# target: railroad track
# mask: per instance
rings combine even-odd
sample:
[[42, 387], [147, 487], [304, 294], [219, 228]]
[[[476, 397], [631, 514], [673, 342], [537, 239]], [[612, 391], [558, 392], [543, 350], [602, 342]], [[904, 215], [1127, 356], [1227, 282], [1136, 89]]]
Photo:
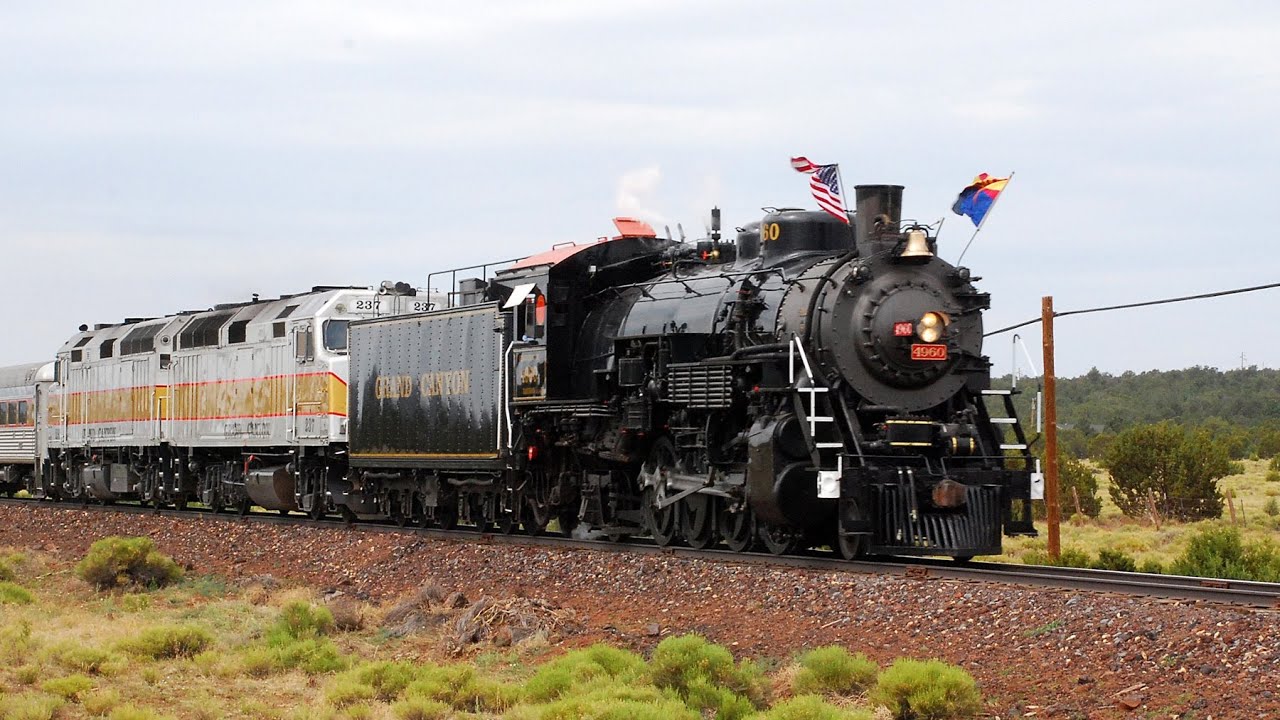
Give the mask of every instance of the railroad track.
[[[339, 519], [312, 520], [299, 515], [251, 513], [246, 516], [195, 509], [182, 510], [149, 508], [131, 504], [87, 505], [39, 503], [43, 508], [157, 515], [208, 521], [237, 522], [250, 521], [346, 529], [364, 532], [410, 534], [449, 541], [618, 552], [634, 552], [723, 562], [900, 576], [919, 580], [940, 579], [994, 583], [1100, 593], [1107, 593], [1280, 610], [1280, 583], [1273, 583], [1101, 570], [982, 562], [959, 563], [934, 558], [897, 558], [857, 561], [848, 561], [816, 551], [807, 554], [779, 556], [754, 552], [740, 553], [722, 549], [698, 549], [670, 546], [664, 547], [642, 540], [615, 542], [604, 539], [569, 538], [557, 535], [536, 536], [482, 532], [471, 529], [448, 530], [395, 525], [387, 522], [363, 522], [351, 524]], [[0, 505], [31, 507], [32, 500], [0, 498]]]

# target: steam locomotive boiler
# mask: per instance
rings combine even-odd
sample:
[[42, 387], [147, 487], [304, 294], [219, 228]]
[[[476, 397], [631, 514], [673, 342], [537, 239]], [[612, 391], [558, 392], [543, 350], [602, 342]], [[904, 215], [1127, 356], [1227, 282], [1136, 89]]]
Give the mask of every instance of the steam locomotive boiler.
[[456, 283], [443, 310], [351, 324], [350, 469], [330, 494], [352, 514], [383, 514], [405, 520], [542, 532], [554, 519], [565, 532], [581, 526], [615, 537], [650, 534], [656, 542], [748, 549], [758, 543], [776, 554], [824, 544], [849, 557], [865, 554], [973, 555], [1000, 553], [1001, 534], [1034, 533], [1030, 514], [1032, 459], [1007, 391], [990, 390], [989, 362], [982, 354], [982, 312], [989, 306], [967, 269], [940, 260], [929, 227], [901, 223], [901, 186], [859, 186], [851, 224], [821, 212], [775, 209], [725, 242], [717, 231], [695, 244], [660, 238], [643, 222], [618, 219], [618, 237], [528, 257], [492, 275]]

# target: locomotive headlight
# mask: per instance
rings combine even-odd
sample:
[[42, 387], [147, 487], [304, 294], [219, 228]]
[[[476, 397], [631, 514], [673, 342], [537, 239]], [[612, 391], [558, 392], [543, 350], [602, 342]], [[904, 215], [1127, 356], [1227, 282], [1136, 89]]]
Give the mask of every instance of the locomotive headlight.
[[946, 325], [946, 317], [940, 313], [934, 312], [927, 312], [921, 318], [916, 326], [916, 330], [917, 334], [922, 341], [926, 343], [933, 343], [938, 341], [941, 337]]

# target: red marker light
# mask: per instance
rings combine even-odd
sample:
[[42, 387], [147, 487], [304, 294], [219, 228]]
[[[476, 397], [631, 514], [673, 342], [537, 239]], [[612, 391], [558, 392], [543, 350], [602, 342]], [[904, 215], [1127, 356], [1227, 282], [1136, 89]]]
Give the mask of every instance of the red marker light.
[[528, 461], [533, 461], [537, 459], [538, 455], [538, 450], [537, 446], [531, 445], [527, 447], [527, 457]]

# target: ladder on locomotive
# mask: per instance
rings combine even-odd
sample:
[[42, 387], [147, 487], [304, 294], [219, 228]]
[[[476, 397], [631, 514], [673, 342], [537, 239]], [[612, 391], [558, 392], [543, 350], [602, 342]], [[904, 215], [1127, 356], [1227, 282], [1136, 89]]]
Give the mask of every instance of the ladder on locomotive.
[[795, 406], [799, 420], [806, 426], [807, 434], [806, 440], [810, 445], [816, 470], [820, 472], [843, 472], [843, 454], [846, 448], [836, 421], [835, 410], [832, 405], [830, 390], [813, 371], [813, 367], [800, 339], [793, 335], [789, 344], [789, 383], [797, 394]]
[[[1022, 392], [1015, 388], [1010, 389], [989, 389], [981, 391], [982, 399], [977, 405], [980, 421], [996, 426], [999, 430], [998, 434], [1000, 442], [997, 448], [1002, 454], [1011, 450], [1019, 452], [1019, 457], [1028, 463], [1027, 467], [1033, 467], [1035, 459], [1030, 450], [1030, 443], [1018, 417], [1013, 398]], [[993, 416], [986, 404], [986, 400], [997, 396], [1003, 400], [1004, 416]], [[1003, 427], [1009, 427], [1013, 430], [1015, 443], [1005, 442]]]

